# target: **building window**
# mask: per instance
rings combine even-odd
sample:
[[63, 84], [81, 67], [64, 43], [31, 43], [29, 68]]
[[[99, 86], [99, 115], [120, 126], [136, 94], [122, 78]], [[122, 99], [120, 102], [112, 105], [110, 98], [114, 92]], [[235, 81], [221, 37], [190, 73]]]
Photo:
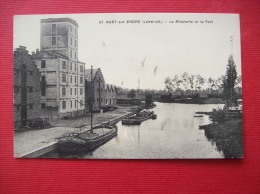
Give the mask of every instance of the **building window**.
[[28, 93], [32, 93], [33, 91], [33, 87], [29, 86], [28, 89]]
[[80, 72], [83, 72], [83, 66], [81, 64], [80, 68]]
[[20, 90], [19, 86], [14, 86], [14, 93], [19, 93], [20, 91]]
[[80, 88], [80, 95], [83, 95], [83, 88]]
[[55, 46], [56, 44], [56, 37], [52, 37], [52, 45]]
[[75, 96], [77, 93], [77, 88], [75, 88]]
[[72, 75], [70, 75], [70, 83], [72, 83]]
[[97, 103], [99, 100], [99, 98], [97, 98]]
[[80, 83], [83, 83], [83, 77], [80, 77]]
[[62, 61], [62, 69], [66, 69], [66, 62], [64, 61]]
[[80, 105], [82, 108], [83, 104], [83, 100], [80, 100]]
[[19, 70], [18, 69], [14, 69], [14, 74], [18, 74], [19, 72]]
[[65, 109], [66, 109], [66, 101], [62, 101], [62, 108]]
[[77, 53], [75, 51], [75, 59], [77, 59]]
[[70, 102], [70, 108], [72, 108], [72, 99]]
[[45, 76], [41, 76], [42, 85], [41, 86], [41, 96], [45, 96], [46, 95], [45, 82]]
[[72, 58], [72, 50], [70, 50], [70, 58]]
[[46, 68], [46, 61], [45, 60], [41, 60], [41, 68]]
[[75, 99], [75, 104], [74, 102], [75, 105], [75, 109], [77, 107], [77, 103]]
[[75, 71], [77, 71], [76, 62], [75, 64]]
[[70, 70], [72, 70], [72, 63], [70, 63]]
[[75, 42], [75, 47], [77, 47], [77, 41], [75, 39], [74, 44]]
[[62, 95], [65, 96], [66, 96], [66, 88], [64, 86], [62, 89]]
[[62, 82], [66, 82], [66, 74], [62, 74]]
[[28, 110], [32, 110], [33, 108], [33, 104], [29, 104], [28, 106]]
[[15, 110], [17, 113], [20, 109], [20, 106], [19, 105], [15, 105]]
[[70, 88], [70, 94], [72, 97], [72, 88]]
[[45, 103], [42, 103], [41, 106], [42, 109], [45, 109], [46, 107]]
[[77, 76], [75, 76], [75, 84], [77, 84]]
[[56, 25], [57, 24], [52, 24], [52, 34], [56, 34], [56, 29], [57, 31]]
[[33, 71], [28, 71], [29, 76], [32, 76], [33, 75]]

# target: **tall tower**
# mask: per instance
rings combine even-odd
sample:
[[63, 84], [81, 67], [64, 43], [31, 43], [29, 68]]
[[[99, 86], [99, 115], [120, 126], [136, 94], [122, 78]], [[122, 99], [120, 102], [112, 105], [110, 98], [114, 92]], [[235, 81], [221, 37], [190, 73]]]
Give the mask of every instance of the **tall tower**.
[[[42, 108], [45, 109], [50, 110], [54, 109], [58, 111], [59, 118], [67, 116], [76, 116], [79, 114], [83, 114], [85, 107], [84, 103], [85, 99], [84, 84], [84, 75], [85, 63], [78, 61], [78, 25], [75, 20], [68, 18], [49, 18], [41, 20], [41, 26], [40, 43], [41, 51], [36, 52], [33, 57], [35, 62], [41, 73], [42, 90], [41, 99]], [[45, 110], [48, 114], [49, 112]]]
[[76, 21], [72, 19], [68, 18], [50, 18], [46, 19], [42, 19], [41, 22], [41, 50], [51, 51], [55, 51], [54, 52], [62, 55], [68, 57], [70, 62], [77, 62], [78, 60], [78, 25]]

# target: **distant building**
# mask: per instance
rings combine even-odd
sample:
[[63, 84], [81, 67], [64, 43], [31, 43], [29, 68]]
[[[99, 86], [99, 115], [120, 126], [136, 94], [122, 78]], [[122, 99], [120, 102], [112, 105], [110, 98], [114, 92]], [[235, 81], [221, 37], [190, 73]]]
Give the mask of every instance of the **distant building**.
[[78, 61], [78, 25], [76, 21], [69, 18], [50, 18], [41, 20], [41, 50], [33, 54], [33, 58], [41, 73], [41, 81], [42, 85], [41, 96], [41, 106], [43, 110], [44, 108], [50, 117], [58, 116], [60, 118], [66, 116], [70, 117], [79, 115], [84, 113], [85, 107], [85, 96], [84, 75], [85, 63]]
[[113, 85], [109, 84], [105, 84], [105, 93], [106, 91], [105, 100], [105, 105], [108, 106], [116, 106], [117, 90], [117, 88]]
[[[100, 68], [96, 69], [92, 69], [92, 81], [91, 78], [91, 69], [86, 69], [85, 72], [85, 92], [86, 100], [85, 104], [86, 104], [87, 111], [90, 111], [90, 104], [92, 100], [93, 111], [100, 110], [104, 105], [105, 107], [105, 100], [106, 96], [105, 87], [105, 81], [102, 72]], [[91, 80], [92, 82], [93, 80], [93, 88], [92, 85]]]
[[41, 94], [40, 77], [40, 73], [30, 55], [26, 49], [26, 47], [21, 46], [14, 51], [14, 120], [15, 128], [19, 128], [27, 126], [30, 126], [34, 119], [41, 117], [41, 107], [40, 100]]

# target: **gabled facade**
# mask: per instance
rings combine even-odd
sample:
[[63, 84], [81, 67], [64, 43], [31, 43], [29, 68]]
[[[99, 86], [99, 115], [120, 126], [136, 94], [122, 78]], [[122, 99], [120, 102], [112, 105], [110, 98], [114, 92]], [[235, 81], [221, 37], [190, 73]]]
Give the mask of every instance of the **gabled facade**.
[[105, 100], [105, 105], [108, 106], [116, 106], [117, 90], [117, 89], [114, 85], [108, 84], [106, 84], [105, 87], [105, 93], [106, 91]]
[[[94, 111], [99, 110], [104, 106], [105, 106], [105, 98], [106, 94], [105, 89], [105, 81], [102, 72], [100, 68], [96, 69], [92, 69], [92, 81], [91, 78], [91, 69], [86, 69], [85, 72], [85, 92], [86, 100], [85, 104], [86, 104], [87, 111], [90, 111], [90, 105], [92, 99], [92, 103], [93, 109]], [[92, 82], [93, 80], [93, 84], [92, 86]]]

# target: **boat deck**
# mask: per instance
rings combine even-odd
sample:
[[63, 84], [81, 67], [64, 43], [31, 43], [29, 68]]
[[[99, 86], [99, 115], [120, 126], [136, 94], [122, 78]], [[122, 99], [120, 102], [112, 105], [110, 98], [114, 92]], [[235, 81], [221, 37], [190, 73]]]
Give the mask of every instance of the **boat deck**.
[[89, 133], [91, 132], [89, 131], [84, 132], [79, 135], [81, 138], [88, 139], [92, 139], [100, 136], [109, 132], [113, 130], [114, 129], [104, 128], [96, 128], [98, 129], [93, 129], [93, 133]]

